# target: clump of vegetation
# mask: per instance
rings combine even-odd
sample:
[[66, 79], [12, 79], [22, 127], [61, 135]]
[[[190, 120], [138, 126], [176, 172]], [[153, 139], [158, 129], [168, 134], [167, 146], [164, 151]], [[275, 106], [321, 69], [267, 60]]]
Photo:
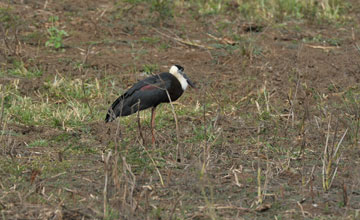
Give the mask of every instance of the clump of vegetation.
[[0, 22], [5, 29], [6, 30], [15, 25], [18, 23], [19, 18], [18, 16], [13, 14], [11, 8], [1, 8], [0, 6]]
[[64, 47], [63, 40], [64, 37], [68, 36], [67, 32], [64, 30], [59, 29], [55, 24], [59, 19], [59, 17], [57, 16], [51, 16], [49, 19], [49, 20], [52, 24], [52, 26], [51, 27], [47, 29], [48, 35], [48, 39], [45, 44], [46, 47], [51, 47], [55, 49], [59, 49]]
[[349, 7], [349, 3], [338, 0], [326, 0], [321, 2], [310, 0], [270, 0], [266, 1], [262, 0], [240, 0], [232, 1], [228, 0], [224, 1], [218, 0], [212, 0], [206, 1], [197, 1], [198, 12], [201, 14], [217, 14], [231, 11], [231, 12], [251, 20], [274, 20], [278, 23], [290, 18], [305, 19], [316, 21], [340, 21], [345, 19], [345, 9]]
[[173, 17], [172, 6], [172, 1], [168, 0], [151, 0], [150, 12], [153, 12], [158, 13], [158, 21], [163, 21], [165, 20]]

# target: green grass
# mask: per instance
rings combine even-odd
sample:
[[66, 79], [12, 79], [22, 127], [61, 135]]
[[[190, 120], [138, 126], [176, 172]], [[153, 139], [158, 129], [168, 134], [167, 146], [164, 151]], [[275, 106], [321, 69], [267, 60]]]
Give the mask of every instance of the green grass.
[[31, 79], [31, 78], [35, 78], [40, 77], [43, 75], [43, 71], [39, 69], [36, 67], [26, 67], [24, 63], [20, 61], [13, 61], [13, 68], [9, 68], [8, 70], [4, 71], [0, 70], [0, 76], [4, 77], [8, 76], [23, 77]]
[[96, 79], [92, 81], [84, 82], [79, 79], [68, 79], [60, 77], [56, 75], [53, 80], [48, 81], [44, 83], [43, 92], [38, 94], [38, 98], [20, 95], [16, 84], [9, 88], [5, 100], [5, 105], [9, 107], [5, 109], [5, 114], [9, 116], [10, 120], [20, 123], [30, 125], [45, 125], [64, 129], [71, 128], [79, 128], [87, 125], [84, 124], [102, 119], [104, 108], [94, 104], [96, 101], [107, 94], [103, 92], [104, 86]]
[[350, 3], [338, 0], [328, 0], [324, 1], [319, 4], [315, 1], [309, 0], [302, 1], [302, 0], [240, 0], [233, 1], [227, 0], [224, 1], [220, 0], [212, 0], [208, 1], [191, 1], [186, 3], [187, 8], [193, 7], [197, 8], [200, 15], [208, 15], [229, 14], [240, 16], [246, 19], [254, 21], [266, 21], [283, 22], [290, 19], [303, 19], [311, 21], [324, 22], [336, 22], [348, 20], [345, 13], [347, 9], [351, 7]]

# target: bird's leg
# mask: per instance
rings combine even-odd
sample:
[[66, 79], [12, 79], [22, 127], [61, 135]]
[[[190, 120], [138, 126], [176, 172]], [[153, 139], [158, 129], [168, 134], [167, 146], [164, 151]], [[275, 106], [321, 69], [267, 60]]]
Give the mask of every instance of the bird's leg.
[[156, 107], [153, 107], [152, 109], [151, 120], [151, 124], [152, 140], [152, 144], [154, 148], [155, 146], [155, 130], [154, 132], [155, 125], [155, 121]]

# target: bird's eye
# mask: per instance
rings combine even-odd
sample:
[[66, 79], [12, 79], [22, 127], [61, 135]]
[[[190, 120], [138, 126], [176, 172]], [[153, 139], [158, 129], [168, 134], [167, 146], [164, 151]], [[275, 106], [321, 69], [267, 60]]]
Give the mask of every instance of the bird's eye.
[[175, 65], [178, 69], [180, 71], [184, 71], [184, 68], [183, 67], [179, 65]]

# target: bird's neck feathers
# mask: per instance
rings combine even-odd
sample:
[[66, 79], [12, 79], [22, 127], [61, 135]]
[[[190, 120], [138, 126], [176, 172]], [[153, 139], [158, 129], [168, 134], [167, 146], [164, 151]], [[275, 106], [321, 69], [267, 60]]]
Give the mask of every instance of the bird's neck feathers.
[[174, 71], [170, 71], [171, 74], [176, 77], [177, 81], [178, 79], [181, 85], [181, 88], [185, 91], [188, 86], [189, 85], [187, 81], [183, 75], [177, 71], [176, 72]]

